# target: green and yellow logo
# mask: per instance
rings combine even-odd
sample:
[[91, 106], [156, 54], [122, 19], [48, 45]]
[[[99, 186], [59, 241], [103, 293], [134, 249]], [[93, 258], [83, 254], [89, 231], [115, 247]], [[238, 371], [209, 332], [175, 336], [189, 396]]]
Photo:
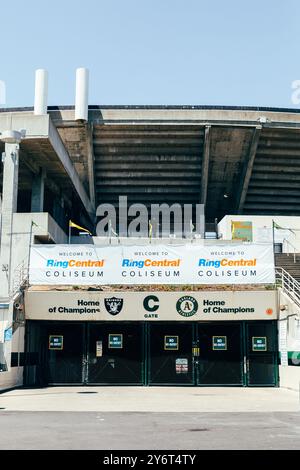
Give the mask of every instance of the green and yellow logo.
[[188, 317], [192, 316], [197, 313], [198, 309], [198, 303], [196, 299], [194, 297], [190, 296], [184, 296], [180, 298], [179, 298], [176, 304], [176, 307], [177, 311], [181, 316]]

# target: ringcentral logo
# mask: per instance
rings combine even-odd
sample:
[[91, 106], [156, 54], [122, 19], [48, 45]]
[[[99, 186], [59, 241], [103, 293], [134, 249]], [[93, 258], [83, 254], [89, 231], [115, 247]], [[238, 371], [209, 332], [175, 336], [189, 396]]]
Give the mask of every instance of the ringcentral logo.
[[181, 316], [188, 317], [192, 316], [196, 314], [198, 310], [198, 303], [196, 299], [194, 297], [190, 296], [183, 296], [177, 301], [176, 305], [176, 309], [177, 311]]

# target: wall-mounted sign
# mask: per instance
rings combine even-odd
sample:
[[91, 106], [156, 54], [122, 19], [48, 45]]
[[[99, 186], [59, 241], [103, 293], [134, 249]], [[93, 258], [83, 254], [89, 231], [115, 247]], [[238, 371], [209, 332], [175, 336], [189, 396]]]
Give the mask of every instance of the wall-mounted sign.
[[168, 335], [164, 337], [164, 349], [167, 350], [178, 350], [179, 348], [179, 337], [177, 336], [168, 336]]
[[175, 368], [176, 374], [187, 374], [188, 372], [188, 359], [186, 358], [177, 358], [175, 362]]
[[109, 336], [108, 347], [111, 349], [122, 349], [123, 347], [123, 334], [109, 334]]
[[[149, 245], [139, 246], [120, 246], [101, 247], [93, 245], [76, 245], [76, 250], [68, 245], [35, 245], [31, 248], [30, 259], [29, 281], [31, 285], [113, 285], [162, 284], [211, 284], [266, 284], [275, 282], [275, 275], [273, 249], [272, 243], [262, 244], [245, 244], [241, 243], [236, 245], [220, 244], [214, 246], [208, 245], [155, 245], [155, 250], [149, 249]], [[244, 221], [238, 232], [234, 229], [233, 240], [250, 240], [250, 229]], [[113, 315], [121, 310], [122, 298], [117, 305], [112, 303], [112, 309], [108, 303], [105, 308]]]
[[49, 335], [49, 350], [63, 350], [63, 336], [61, 335]]
[[283, 366], [288, 366], [288, 351], [281, 351], [280, 354], [280, 365]]
[[112, 315], [116, 315], [120, 313], [122, 309], [123, 305], [123, 298], [111, 297], [109, 298], [104, 298], [104, 304], [107, 311], [109, 313]]
[[[185, 321], [228, 321], [260, 320], [276, 320], [278, 315], [277, 294], [275, 290], [241, 290], [196, 291], [192, 292], [172, 291], [139, 292], [126, 290], [113, 292], [101, 291], [41, 291], [34, 290], [25, 292], [25, 300], [26, 318], [34, 320], [73, 321], [110, 321], [114, 322], [123, 321]], [[107, 313], [104, 303], [105, 299], [113, 297], [123, 300], [123, 307], [120, 315], [111, 315]], [[147, 311], [146, 306], [150, 310], [154, 311]]]
[[96, 357], [102, 357], [103, 353], [103, 343], [101, 339], [100, 341], [96, 341]]
[[267, 338], [265, 337], [252, 337], [252, 351], [267, 351]]
[[288, 336], [287, 327], [287, 320], [283, 320], [279, 322], [279, 342], [280, 360], [281, 366], [288, 366], [288, 344], [287, 340]]
[[198, 310], [198, 304], [197, 300], [193, 297], [189, 295], [185, 295], [185, 296], [180, 297], [176, 304], [176, 308], [178, 313], [182, 316], [184, 317], [188, 317], [192, 316], [196, 314]]
[[12, 331], [12, 327], [8, 327], [10, 328], [5, 329], [4, 334], [4, 342], [11, 341], [13, 332]]
[[244, 241], [248, 242], [252, 242], [253, 237], [252, 232], [252, 222], [250, 221], [232, 221], [231, 224], [232, 240]]
[[227, 350], [227, 336], [213, 336], [212, 339], [212, 349], [215, 350]]

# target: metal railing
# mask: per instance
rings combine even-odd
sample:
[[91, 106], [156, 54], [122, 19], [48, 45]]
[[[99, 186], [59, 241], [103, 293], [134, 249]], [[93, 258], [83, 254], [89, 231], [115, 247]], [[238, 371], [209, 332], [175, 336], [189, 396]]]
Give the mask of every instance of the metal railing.
[[[283, 246], [286, 245], [286, 250], [285, 252], [289, 257], [290, 253], [290, 251], [293, 255], [294, 263], [296, 263], [296, 255], [299, 251], [290, 241], [285, 238], [283, 240]], [[291, 250], [290, 249], [291, 247]]]
[[28, 262], [28, 257], [27, 257], [14, 269], [13, 280], [13, 282], [11, 288], [11, 296], [12, 296], [18, 291], [22, 288], [26, 287], [28, 284], [29, 275]]
[[281, 287], [284, 293], [300, 308], [300, 283], [284, 269], [280, 267], [276, 267], [275, 271], [276, 281], [276, 286]]

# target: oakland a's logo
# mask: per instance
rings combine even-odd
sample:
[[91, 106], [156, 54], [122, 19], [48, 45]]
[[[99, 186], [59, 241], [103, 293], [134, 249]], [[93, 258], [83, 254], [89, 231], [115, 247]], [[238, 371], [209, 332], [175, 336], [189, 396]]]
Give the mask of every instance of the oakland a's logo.
[[116, 315], [120, 313], [122, 309], [123, 305], [123, 299], [114, 297], [110, 297], [112, 298], [105, 298], [104, 301], [105, 307], [109, 314], [110, 313], [112, 315]]
[[189, 296], [183, 296], [177, 301], [176, 306], [177, 312], [181, 315], [185, 317], [189, 317], [192, 316], [197, 313], [198, 309], [198, 304], [197, 300], [193, 297]]

